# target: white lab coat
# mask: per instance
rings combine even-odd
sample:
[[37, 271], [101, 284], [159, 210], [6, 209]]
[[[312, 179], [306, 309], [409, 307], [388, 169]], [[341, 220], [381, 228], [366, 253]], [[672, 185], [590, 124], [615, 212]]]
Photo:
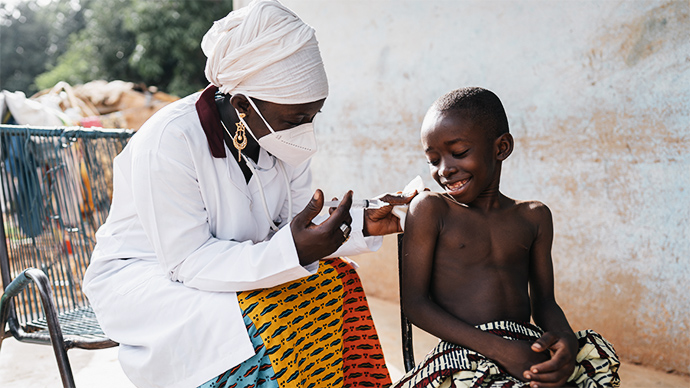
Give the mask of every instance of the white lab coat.
[[[158, 112], [141, 128], [114, 162], [114, 192], [109, 216], [97, 234], [97, 244], [84, 279], [84, 290], [105, 333], [120, 344], [119, 360], [127, 376], [139, 387], [195, 387], [254, 355], [242, 318], [235, 291], [271, 287], [309, 275], [317, 269], [300, 267], [290, 228], [283, 227], [268, 240], [270, 228], [263, 209], [256, 176], [247, 183], [231, 152], [226, 158], [213, 158], [195, 106], [198, 93], [169, 105]], [[273, 219], [287, 220], [287, 189], [281, 172], [274, 168], [260, 173], [268, 206]], [[290, 180], [295, 214], [302, 210], [312, 195], [309, 162], [295, 168], [285, 165]], [[362, 237], [363, 216], [361, 211], [354, 213], [351, 238], [333, 255], [354, 254], [379, 249], [381, 237]], [[261, 149], [258, 166], [270, 167], [270, 156]]]

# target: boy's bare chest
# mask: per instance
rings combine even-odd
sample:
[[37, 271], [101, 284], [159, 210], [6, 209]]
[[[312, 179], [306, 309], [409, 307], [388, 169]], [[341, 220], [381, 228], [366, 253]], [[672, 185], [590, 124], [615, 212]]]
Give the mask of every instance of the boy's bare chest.
[[448, 217], [444, 222], [438, 241], [435, 261], [439, 264], [439, 260], [450, 263], [454, 266], [488, 266], [511, 267], [516, 265], [520, 266], [528, 264], [531, 247], [536, 235], [536, 228], [521, 217], [494, 215], [488, 217], [471, 214], [466, 214], [462, 217]]

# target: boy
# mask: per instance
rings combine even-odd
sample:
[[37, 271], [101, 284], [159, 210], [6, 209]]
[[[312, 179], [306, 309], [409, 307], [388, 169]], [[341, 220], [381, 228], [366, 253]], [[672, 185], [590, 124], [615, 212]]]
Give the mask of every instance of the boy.
[[[412, 202], [406, 219], [402, 263], [402, 302], [404, 311], [411, 322], [442, 340], [423, 362], [402, 378], [395, 387], [454, 387], [458, 386], [499, 387], [523, 386], [540, 387], [559, 387], [565, 384], [588, 387], [618, 386], [618, 360], [612, 346], [596, 333], [586, 330], [575, 335], [554, 297], [551, 247], [553, 234], [551, 213], [545, 205], [536, 201], [519, 201], [507, 197], [499, 191], [501, 164], [513, 151], [513, 139], [509, 132], [506, 114], [498, 97], [490, 91], [479, 88], [465, 88], [450, 92], [436, 101], [425, 116], [421, 131], [421, 140], [433, 177], [446, 192], [422, 192]], [[530, 325], [530, 318], [540, 327]]]

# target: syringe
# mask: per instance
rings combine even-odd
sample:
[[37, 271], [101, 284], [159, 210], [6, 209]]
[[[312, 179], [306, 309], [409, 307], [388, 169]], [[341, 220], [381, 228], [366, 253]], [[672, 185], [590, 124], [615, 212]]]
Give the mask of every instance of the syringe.
[[[374, 209], [379, 208], [390, 205], [390, 204], [386, 202], [379, 199], [366, 199], [356, 200], [356, 199], [352, 201], [351, 208], [357, 208]], [[341, 200], [337, 200], [333, 201], [324, 201], [324, 207], [336, 207], [340, 204]]]

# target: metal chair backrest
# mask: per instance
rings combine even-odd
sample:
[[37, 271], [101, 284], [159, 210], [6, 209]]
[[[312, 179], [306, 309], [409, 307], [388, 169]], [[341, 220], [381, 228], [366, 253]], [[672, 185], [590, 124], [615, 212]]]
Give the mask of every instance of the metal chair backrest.
[[[65, 313], [89, 305], [81, 290], [81, 281], [95, 243], [95, 233], [108, 214], [112, 192], [112, 160], [126, 144], [133, 132], [121, 130], [86, 129], [77, 127], [59, 129], [2, 125], [0, 129], [0, 174], [3, 220], [9, 262], [2, 272], [3, 285], [7, 286], [13, 278], [28, 267], [42, 269], [51, 281], [58, 312]], [[43, 318], [34, 289], [19, 295], [15, 310], [20, 323], [25, 324]]]
[[[78, 127], [64, 127], [58, 128], [0, 125], [0, 203], [2, 210], [0, 221], [0, 264], [4, 294], [0, 302], [0, 345], [5, 333], [4, 322], [6, 318], [11, 333], [17, 340], [59, 346], [65, 359], [64, 371], [56, 347], [56, 355], [62, 373], [71, 375], [65, 351], [73, 347], [88, 348], [103, 348], [117, 345], [103, 334], [82, 291], [82, 280], [95, 244], [95, 233], [107, 217], [112, 195], [113, 158], [122, 150], [134, 132], [130, 130], [90, 129]], [[61, 344], [55, 344], [57, 336]]]
[[408, 372], [415, 367], [413, 347], [412, 326], [410, 322], [404, 313], [402, 306], [402, 272], [403, 238], [404, 234], [402, 233], [398, 235], [398, 264], [399, 274], [400, 300], [401, 306], [400, 310], [401, 318], [401, 332], [402, 342], [403, 360], [405, 371]]

